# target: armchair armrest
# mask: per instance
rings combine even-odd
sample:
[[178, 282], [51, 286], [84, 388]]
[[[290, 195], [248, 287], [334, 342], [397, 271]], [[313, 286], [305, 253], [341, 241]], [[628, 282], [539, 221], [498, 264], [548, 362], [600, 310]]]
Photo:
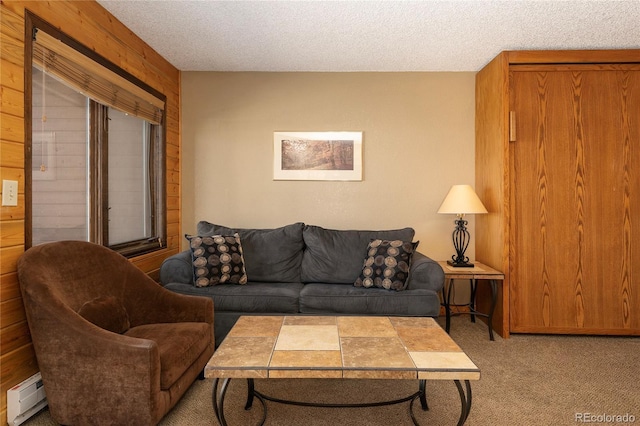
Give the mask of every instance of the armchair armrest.
[[[158, 394], [160, 390], [160, 357], [157, 344], [149, 340], [135, 338], [106, 331], [88, 322], [71, 310], [43, 305], [36, 311], [31, 311], [30, 323], [35, 324], [46, 324], [46, 328], [39, 328], [33, 331], [38, 335], [33, 340], [47, 393], [47, 398], [51, 400], [59, 397], [70, 398], [80, 404], [94, 402], [97, 395], [114, 395], [113, 389], [123, 389], [120, 401], [109, 400], [107, 404], [138, 413], [142, 409], [133, 405], [148, 405], [154, 403], [150, 400], [131, 400], [130, 395]], [[50, 401], [52, 407], [65, 406], [63, 402]], [[91, 388], [91, 395], [86, 394], [87, 388]], [[77, 384], [86, 382], [88, 387]], [[150, 407], [147, 411], [152, 412], [155, 407]]]
[[438, 292], [444, 287], [444, 272], [438, 263], [430, 258], [419, 252], [414, 252], [412, 262], [410, 269], [409, 278], [407, 289], [416, 289], [420, 288], [425, 289], [429, 289]]

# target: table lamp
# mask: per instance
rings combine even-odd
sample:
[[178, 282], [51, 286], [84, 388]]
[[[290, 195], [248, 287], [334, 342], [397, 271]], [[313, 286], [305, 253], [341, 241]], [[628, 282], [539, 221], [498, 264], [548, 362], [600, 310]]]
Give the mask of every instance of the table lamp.
[[468, 221], [463, 219], [465, 214], [486, 214], [488, 212], [475, 192], [470, 185], [453, 185], [441, 205], [438, 211], [439, 214], [456, 214], [457, 218], [454, 222], [456, 226], [452, 234], [453, 244], [457, 254], [452, 256], [452, 260], [446, 262], [453, 267], [474, 267], [473, 263], [469, 263], [469, 258], [464, 255], [470, 241], [470, 235], [466, 227]]

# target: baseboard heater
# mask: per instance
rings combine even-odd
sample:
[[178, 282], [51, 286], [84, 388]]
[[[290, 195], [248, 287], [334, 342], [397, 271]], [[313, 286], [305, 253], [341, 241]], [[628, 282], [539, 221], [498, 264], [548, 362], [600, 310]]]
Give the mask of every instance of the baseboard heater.
[[17, 426], [22, 424], [48, 404], [40, 372], [39, 372], [17, 385], [7, 391], [7, 421], [10, 426]]

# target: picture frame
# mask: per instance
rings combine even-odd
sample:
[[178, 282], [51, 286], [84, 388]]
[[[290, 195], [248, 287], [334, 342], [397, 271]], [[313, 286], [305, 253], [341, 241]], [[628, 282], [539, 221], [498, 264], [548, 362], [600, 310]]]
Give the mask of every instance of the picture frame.
[[334, 181], [362, 181], [362, 132], [352, 131], [332, 131], [328, 132], [274, 132], [273, 180], [311, 180]]

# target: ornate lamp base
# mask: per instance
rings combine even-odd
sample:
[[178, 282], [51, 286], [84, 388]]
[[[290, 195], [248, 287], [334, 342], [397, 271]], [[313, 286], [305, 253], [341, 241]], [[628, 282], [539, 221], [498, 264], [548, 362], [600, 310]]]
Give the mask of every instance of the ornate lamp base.
[[452, 260], [447, 261], [448, 265], [455, 267], [474, 267], [474, 264], [469, 262], [469, 258], [464, 255], [470, 241], [470, 235], [466, 227], [467, 221], [460, 215], [457, 220], [455, 220], [456, 227], [452, 234], [453, 244], [457, 254], [452, 256]]
[[464, 262], [457, 263], [451, 260], [449, 260], [448, 259], [447, 264], [453, 267], [474, 267], [474, 263]]

